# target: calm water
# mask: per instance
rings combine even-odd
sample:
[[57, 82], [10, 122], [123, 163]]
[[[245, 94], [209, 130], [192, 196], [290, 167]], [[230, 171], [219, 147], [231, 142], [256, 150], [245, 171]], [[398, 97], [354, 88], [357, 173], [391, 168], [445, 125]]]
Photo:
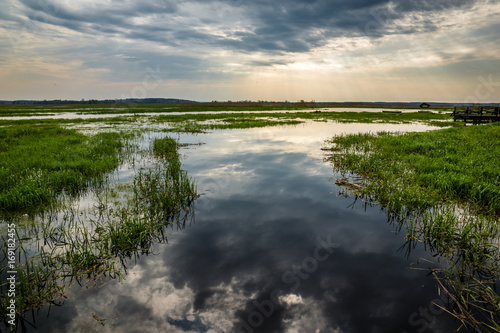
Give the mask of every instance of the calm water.
[[[182, 230], [173, 230], [168, 244], [158, 246], [155, 254], [129, 261], [127, 279], [121, 283], [113, 279], [102, 287], [83, 290], [77, 284], [72, 287], [63, 306], [46, 308], [34, 316], [26, 316], [27, 321], [36, 322], [37, 330], [28, 326], [28, 331], [40, 332], [364, 332], [451, 332], [460, 326], [431, 303], [439, 298], [435, 281], [428, 275], [428, 267], [436, 268], [441, 264], [419, 245], [407, 255], [404, 235], [388, 222], [385, 213], [378, 207], [338, 195], [341, 188], [335, 185], [335, 175], [330, 164], [323, 161], [322, 142], [337, 133], [388, 130], [425, 130], [430, 128], [422, 126], [338, 124], [309, 122], [303, 126], [223, 131], [199, 135], [180, 135], [180, 142], [207, 143], [182, 149], [184, 167], [197, 182], [199, 192], [204, 194], [196, 201], [194, 220]], [[104, 326], [96, 321], [95, 316], [103, 320]]]

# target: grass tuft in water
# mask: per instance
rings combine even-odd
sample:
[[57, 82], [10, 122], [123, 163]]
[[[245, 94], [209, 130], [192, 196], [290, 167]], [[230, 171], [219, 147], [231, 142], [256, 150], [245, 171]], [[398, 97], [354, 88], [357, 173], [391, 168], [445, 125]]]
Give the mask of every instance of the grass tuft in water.
[[146, 251], [153, 242], [162, 242], [165, 238], [165, 227], [180, 219], [182, 215], [186, 217], [192, 209], [192, 204], [197, 197], [195, 183], [188, 177], [187, 172], [181, 169], [181, 164], [178, 152], [178, 143], [172, 138], [167, 137], [154, 140], [150, 150], [157, 158], [157, 163], [152, 167], [140, 169], [135, 176], [133, 184], [133, 197], [131, 206], [119, 212], [119, 219], [105, 227], [104, 238], [109, 237], [110, 249], [113, 254], [139, 250]]

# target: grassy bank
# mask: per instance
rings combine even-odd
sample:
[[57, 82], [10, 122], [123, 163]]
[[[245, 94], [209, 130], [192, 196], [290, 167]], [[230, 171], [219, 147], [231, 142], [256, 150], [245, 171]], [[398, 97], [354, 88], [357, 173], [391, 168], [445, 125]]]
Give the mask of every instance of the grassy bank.
[[417, 239], [427, 244], [433, 253], [449, 258], [450, 262], [446, 275], [447, 290], [452, 291], [453, 306], [450, 310], [456, 317], [471, 325], [500, 331], [500, 297], [494, 289], [494, 282], [499, 280], [499, 255], [500, 178], [500, 124], [490, 125], [452, 128], [422, 133], [410, 133], [399, 135], [386, 133], [339, 136], [331, 140], [333, 154], [331, 158], [335, 168], [348, 176], [352, 173], [362, 175], [365, 179], [351, 190], [354, 195], [366, 196], [386, 208], [391, 219], [405, 226], [408, 240]]
[[100, 133], [93, 136], [86, 136], [74, 130], [62, 128], [58, 126], [18, 126], [12, 127], [0, 128], [0, 208], [3, 213], [18, 211], [30, 211], [53, 203], [56, 197], [62, 193], [75, 194], [84, 189], [90, 184], [102, 181], [102, 176], [117, 167], [119, 162], [119, 152], [122, 147], [122, 142], [119, 133]]

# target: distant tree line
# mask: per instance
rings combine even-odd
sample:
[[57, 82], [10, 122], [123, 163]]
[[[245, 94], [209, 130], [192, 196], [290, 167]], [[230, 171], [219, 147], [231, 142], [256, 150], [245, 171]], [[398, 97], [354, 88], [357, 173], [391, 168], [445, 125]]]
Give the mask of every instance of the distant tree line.
[[180, 99], [166, 98], [154, 98], [134, 99], [106, 99], [102, 100], [92, 99], [84, 100], [86, 99], [78, 100], [42, 100], [26, 100], [4, 101], [0, 101], [0, 104], [9, 105], [75, 105], [110, 104], [158, 104], [181, 103], [197, 103], [189, 100]]

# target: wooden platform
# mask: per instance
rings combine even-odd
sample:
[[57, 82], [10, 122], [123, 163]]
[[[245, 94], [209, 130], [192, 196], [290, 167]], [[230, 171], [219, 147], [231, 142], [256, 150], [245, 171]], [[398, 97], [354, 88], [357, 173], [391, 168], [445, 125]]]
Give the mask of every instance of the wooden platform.
[[500, 121], [500, 107], [490, 106], [464, 106], [458, 107], [456, 106], [452, 114], [455, 120], [453, 121], [462, 120], [466, 123], [470, 122], [474, 124], [488, 123], [493, 122]]

